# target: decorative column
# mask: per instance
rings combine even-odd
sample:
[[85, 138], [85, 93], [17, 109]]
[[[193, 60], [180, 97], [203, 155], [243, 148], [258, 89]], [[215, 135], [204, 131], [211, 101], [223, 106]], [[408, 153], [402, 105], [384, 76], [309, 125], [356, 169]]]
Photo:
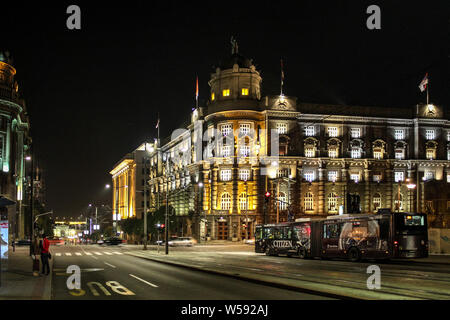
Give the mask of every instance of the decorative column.
[[370, 171], [372, 171], [368, 169], [364, 169], [364, 177], [365, 185], [364, 204], [364, 213], [368, 213], [372, 211], [371, 208], [371, 203], [370, 198], [371, 200], [370, 191]]
[[386, 186], [385, 191], [386, 189], [386, 200], [385, 202], [387, 207], [392, 210], [395, 209], [395, 208], [392, 201], [393, 187], [392, 174], [393, 170], [391, 169], [387, 169], [386, 171], [385, 169], [386, 176], [385, 183], [384, 183]]
[[348, 170], [345, 166], [345, 163], [344, 166], [341, 170], [341, 175], [342, 187], [341, 192], [343, 196], [342, 196], [344, 208], [344, 213], [345, 215], [348, 211], [347, 210], [348, 206], [347, 199], [347, 189], [348, 177], [348, 173], [347, 175]]
[[318, 186], [318, 213], [319, 215], [323, 215], [325, 211], [325, 193], [324, 174], [324, 170], [322, 167], [323, 164], [320, 164], [318, 170], [319, 181]]

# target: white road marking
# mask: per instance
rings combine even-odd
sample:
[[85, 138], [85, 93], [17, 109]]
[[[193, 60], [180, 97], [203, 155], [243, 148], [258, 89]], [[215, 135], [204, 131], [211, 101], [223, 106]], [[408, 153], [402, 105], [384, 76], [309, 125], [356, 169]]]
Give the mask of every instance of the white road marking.
[[98, 258], [94, 256], [90, 256], [93, 258], [97, 260], [98, 260]]
[[115, 268], [117, 267], [113, 265], [106, 262], [104, 262], [105, 264], [113, 268]]
[[85, 252], [86, 255], [92, 256], [92, 253], [88, 252]]
[[83, 255], [81, 253], [77, 252], [76, 251], [75, 255], [79, 256]]
[[115, 254], [121, 255], [124, 254], [116, 251], [112, 252]]
[[102, 255], [102, 253], [98, 252], [93, 252], [97, 255]]
[[70, 253], [65, 253], [66, 256], [72, 256], [72, 254]]
[[129, 274], [130, 276], [135, 278], [140, 281], [145, 283], [153, 287], [159, 287], [156, 285], [151, 283], [136, 276], [132, 274]]
[[55, 256], [61, 256], [61, 253], [55, 253]]
[[112, 255], [112, 253], [108, 252], [102, 252], [107, 255]]

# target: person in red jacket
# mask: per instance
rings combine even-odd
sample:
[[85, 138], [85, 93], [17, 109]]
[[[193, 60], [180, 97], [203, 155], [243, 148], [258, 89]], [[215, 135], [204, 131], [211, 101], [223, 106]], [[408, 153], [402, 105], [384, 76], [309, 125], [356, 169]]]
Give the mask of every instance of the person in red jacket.
[[[41, 251], [42, 269], [42, 274], [49, 275], [50, 271], [49, 261], [49, 248], [50, 244], [45, 234], [43, 234], [42, 247]], [[47, 272], [45, 272], [46, 270], [47, 268]]]

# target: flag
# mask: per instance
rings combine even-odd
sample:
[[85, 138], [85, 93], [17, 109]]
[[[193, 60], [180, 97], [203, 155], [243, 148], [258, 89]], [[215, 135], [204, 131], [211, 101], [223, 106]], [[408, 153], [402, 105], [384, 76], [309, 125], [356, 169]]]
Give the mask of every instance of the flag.
[[199, 88], [198, 85], [198, 75], [196, 78], [196, 100], [198, 101]]
[[421, 91], [422, 92], [426, 90], [428, 82], [428, 74], [427, 72], [424, 78], [421, 82], [419, 86], [419, 87]]
[[159, 126], [159, 121], [160, 123], [159, 117], [155, 128], [158, 128]]

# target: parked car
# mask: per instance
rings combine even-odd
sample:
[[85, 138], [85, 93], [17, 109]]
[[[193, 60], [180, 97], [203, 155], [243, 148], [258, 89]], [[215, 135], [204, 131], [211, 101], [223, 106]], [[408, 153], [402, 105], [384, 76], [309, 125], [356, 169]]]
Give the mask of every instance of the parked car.
[[100, 239], [99, 240], [98, 239], [96, 243], [99, 244], [104, 244], [104, 240]]
[[106, 239], [104, 242], [104, 244], [109, 245], [118, 245], [123, 243], [122, 239], [121, 239], [117, 237], [113, 237]]
[[244, 239], [244, 244], [254, 245], [255, 243], [255, 239], [246, 239], [245, 241]]
[[180, 237], [176, 238], [169, 240], [168, 244], [170, 245], [168, 246], [193, 246], [193, 245], [198, 242], [193, 238], [191, 237]]

